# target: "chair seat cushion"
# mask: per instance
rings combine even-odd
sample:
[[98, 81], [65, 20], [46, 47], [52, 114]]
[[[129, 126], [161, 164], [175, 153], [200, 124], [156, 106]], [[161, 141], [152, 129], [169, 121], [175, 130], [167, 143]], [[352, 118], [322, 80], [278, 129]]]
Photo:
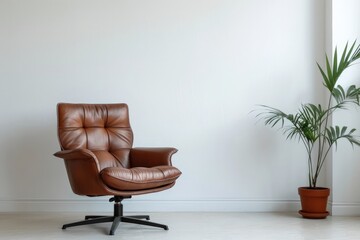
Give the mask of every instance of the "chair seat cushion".
[[100, 173], [102, 179], [107, 186], [113, 189], [122, 191], [133, 190], [141, 190], [155, 188], [170, 184], [174, 182], [182, 173], [176, 168], [171, 166], [155, 166], [157, 167], [147, 168], [142, 167], [128, 168], [130, 169], [119, 167], [110, 167], [103, 169]]

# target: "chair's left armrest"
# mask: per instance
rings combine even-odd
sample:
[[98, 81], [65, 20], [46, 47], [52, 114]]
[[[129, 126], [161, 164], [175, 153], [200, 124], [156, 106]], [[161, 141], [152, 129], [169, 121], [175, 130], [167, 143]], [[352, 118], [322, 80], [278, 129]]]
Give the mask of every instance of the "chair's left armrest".
[[165, 165], [171, 166], [172, 165], [171, 160], [172, 155], [178, 151], [176, 148], [132, 148], [130, 151], [130, 161], [131, 167], [151, 167]]

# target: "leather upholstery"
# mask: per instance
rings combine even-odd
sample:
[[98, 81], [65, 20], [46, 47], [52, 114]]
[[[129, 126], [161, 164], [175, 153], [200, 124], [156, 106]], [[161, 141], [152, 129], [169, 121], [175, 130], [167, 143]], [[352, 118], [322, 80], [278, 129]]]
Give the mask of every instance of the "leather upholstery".
[[173, 167], [165, 166], [157, 166], [159, 167], [147, 168], [141, 167], [137, 167], [129, 169], [123, 169], [120, 172], [117, 167], [112, 167], [106, 168], [100, 172], [103, 181], [109, 186], [116, 189], [129, 190], [139, 190], [159, 187], [163, 185], [169, 184], [175, 181], [179, 175], [177, 174], [179, 173], [177, 169]]
[[53, 155], [64, 159], [67, 172], [72, 189], [76, 194], [93, 196], [106, 195], [128, 196], [160, 191], [167, 189], [173, 186], [176, 180], [181, 174], [179, 170], [171, 165], [171, 157], [177, 150], [174, 148], [132, 148], [133, 140], [133, 133], [130, 124], [128, 114], [128, 108], [126, 104], [76, 104], [60, 103], [57, 108], [58, 112], [58, 134], [61, 150]]
[[61, 148], [64, 150], [70, 149], [85, 148], [91, 150], [112, 150], [126, 148], [131, 148], [133, 141], [133, 134], [130, 125], [128, 115], [128, 108], [126, 104], [58, 104], [58, 131]]

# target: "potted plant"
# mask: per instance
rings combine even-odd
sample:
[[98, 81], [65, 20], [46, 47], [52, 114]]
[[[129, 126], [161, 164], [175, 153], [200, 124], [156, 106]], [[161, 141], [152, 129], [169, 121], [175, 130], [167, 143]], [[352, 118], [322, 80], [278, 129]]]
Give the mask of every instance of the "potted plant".
[[347, 106], [351, 104], [360, 105], [360, 89], [353, 85], [345, 89], [337, 83], [342, 73], [357, 60], [360, 58], [360, 45], [356, 45], [356, 40], [349, 49], [347, 43], [339, 60], [336, 47], [333, 56], [333, 60], [331, 64], [326, 54], [325, 70], [317, 63], [320, 72], [322, 77], [323, 83], [329, 94], [329, 98], [326, 106], [310, 103], [302, 104], [295, 114], [287, 114], [278, 109], [269, 106], [261, 105], [261, 111], [257, 116], [267, 125], [271, 127], [280, 126], [287, 139], [296, 139], [304, 145], [307, 153], [308, 171], [308, 186], [299, 188], [298, 190], [301, 200], [302, 209], [298, 212], [305, 218], [326, 218], [328, 212], [326, 211], [327, 201], [330, 191], [328, 188], [318, 187], [317, 181], [328, 155], [333, 146], [337, 144], [340, 139], [344, 139], [353, 145], [360, 145], [359, 139], [354, 135], [355, 129], [350, 129], [346, 126], [331, 126], [331, 117], [334, 111], [346, 109]]

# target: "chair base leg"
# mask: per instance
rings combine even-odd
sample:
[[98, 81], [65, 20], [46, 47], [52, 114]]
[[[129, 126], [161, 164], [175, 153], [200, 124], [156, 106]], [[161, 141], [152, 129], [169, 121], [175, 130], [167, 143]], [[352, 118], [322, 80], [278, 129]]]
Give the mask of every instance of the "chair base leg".
[[[125, 216], [127, 217], [139, 219], [143, 219], [150, 220], [150, 216], [148, 215], [135, 215], [131, 216]], [[85, 215], [85, 220], [97, 218], [107, 217], [108, 216], [100, 215], [87, 215], [86, 217]]]
[[148, 215], [135, 215], [131, 216], [125, 216], [129, 218], [142, 219], [150, 220], [150, 216]]
[[110, 230], [109, 235], [114, 235], [117, 228], [121, 220], [121, 217], [115, 217]]
[[75, 222], [74, 223], [66, 224], [63, 225], [62, 229], [67, 229], [65, 228], [71, 227], [85, 225], [101, 223], [108, 222], [113, 222], [114, 218], [115, 217], [109, 216], [107, 217], [101, 217], [87, 220]]
[[[163, 228], [165, 230], [169, 230], [168, 226], [166, 225], [148, 221], [151, 217], [148, 215], [123, 216], [123, 206], [121, 202], [123, 198], [118, 196], [114, 196], [116, 197], [110, 199], [110, 201], [115, 201], [114, 206], [114, 216], [109, 216], [89, 215], [85, 216], [85, 220], [67, 224], [63, 225], [62, 229], [66, 229], [66, 228], [84, 225], [95, 224], [99, 223], [112, 222], [112, 225], [110, 230], [109, 235], [114, 235], [117, 228], [120, 222], [124, 222], [155, 227]], [[141, 220], [145, 218], [147, 220]]]
[[137, 219], [133, 217], [121, 217], [121, 222], [125, 222], [130, 223], [143, 225], [156, 227], [163, 228], [165, 230], [169, 230], [168, 226], [163, 224], [156, 223], [148, 221]]

